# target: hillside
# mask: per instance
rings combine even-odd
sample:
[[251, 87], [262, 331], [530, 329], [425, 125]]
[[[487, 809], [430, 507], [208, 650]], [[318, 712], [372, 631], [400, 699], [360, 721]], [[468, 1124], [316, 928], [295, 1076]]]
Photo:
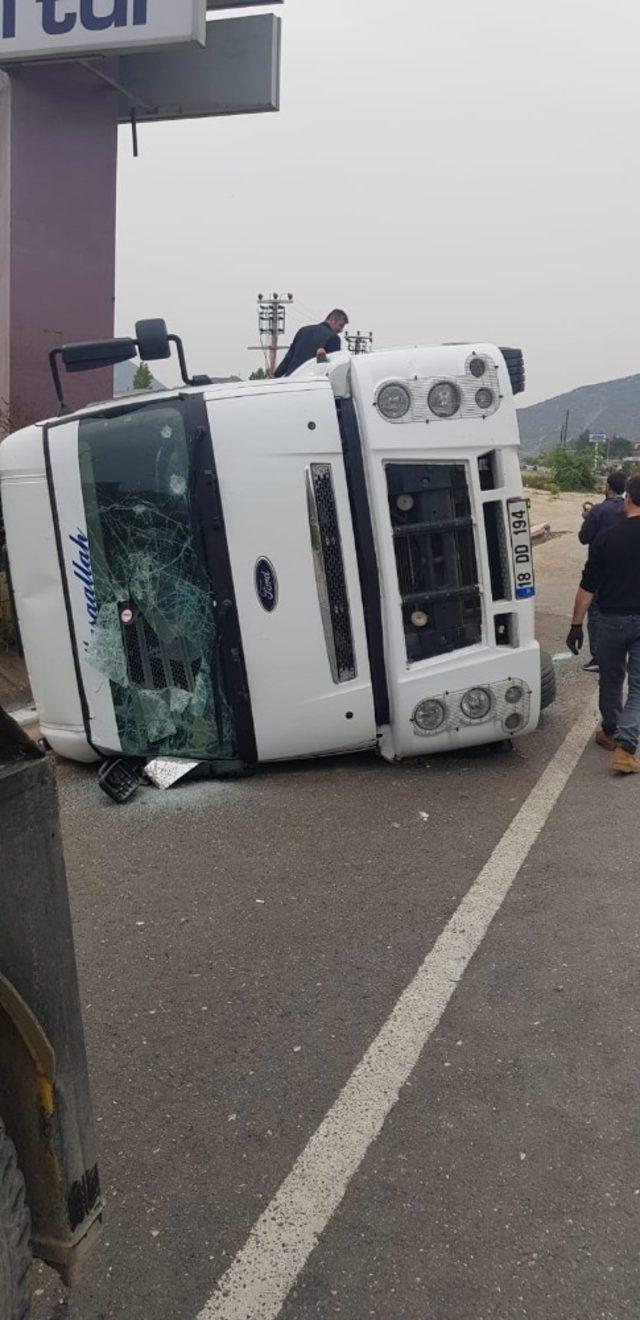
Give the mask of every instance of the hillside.
[[628, 377], [581, 387], [518, 411], [523, 452], [533, 453], [548, 449], [558, 442], [567, 410], [569, 410], [569, 437], [575, 437], [586, 429], [595, 432], [602, 432], [611, 436], [615, 434], [633, 439], [640, 435], [640, 374]]

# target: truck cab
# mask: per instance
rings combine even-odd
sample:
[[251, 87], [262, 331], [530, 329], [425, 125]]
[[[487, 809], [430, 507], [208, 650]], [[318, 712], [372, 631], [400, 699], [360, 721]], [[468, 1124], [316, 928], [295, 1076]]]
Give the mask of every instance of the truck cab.
[[[372, 749], [389, 761], [521, 736], [536, 727], [541, 709], [541, 656], [534, 634], [534, 583], [527, 507], [521, 484], [514, 392], [523, 382], [521, 354], [486, 344], [408, 347], [312, 362], [285, 380], [212, 384], [190, 381], [180, 346], [185, 388], [101, 404], [16, 432], [0, 445], [0, 484], [16, 610], [43, 735], [56, 752], [74, 759], [176, 757], [208, 761], [214, 769]], [[146, 360], [143, 322], [134, 343]]]

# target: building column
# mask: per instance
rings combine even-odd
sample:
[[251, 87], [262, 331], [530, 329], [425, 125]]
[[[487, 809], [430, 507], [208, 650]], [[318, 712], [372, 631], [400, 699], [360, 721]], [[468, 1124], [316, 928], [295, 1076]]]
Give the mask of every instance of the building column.
[[[114, 314], [118, 93], [77, 62], [64, 64], [22, 66], [9, 74], [0, 73], [0, 434], [56, 414], [57, 406], [47, 360], [50, 349], [62, 343], [112, 337]], [[64, 390], [72, 407], [112, 395], [112, 372], [67, 376]]]

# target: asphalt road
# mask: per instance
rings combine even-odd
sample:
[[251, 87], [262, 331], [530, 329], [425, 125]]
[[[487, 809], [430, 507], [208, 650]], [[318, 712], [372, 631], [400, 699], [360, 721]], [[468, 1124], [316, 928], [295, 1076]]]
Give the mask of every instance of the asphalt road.
[[[594, 706], [595, 682], [573, 662], [559, 663], [560, 697], [537, 733], [508, 751], [444, 757], [392, 767], [368, 758], [282, 767], [236, 783], [145, 791], [126, 808], [116, 809], [98, 792], [93, 770], [60, 766], [61, 805], [107, 1210], [103, 1242], [78, 1292], [68, 1299], [48, 1271], [37, 1270], [34, 1320], [196, 1320], [412, 979], [578, 719]], [[443, 1013], [376, 1139], [371, 1142], [279, 1312], [287, 1320], [329, 1317], [429, 1320], [612, 1320], [640, 1313], [638, 1246], [640, 1184], [638, 1115], [640, 887], [636, 837], [640, 784], [609, 778], [606, 755], [588, 745]], [[539, 550], [541, 639], [561, 649], [579, 553], [568, 538]], [[262, 1320], [259, 1278], [247, 1278], [251, 1317]], [[286, 1270], [285, 1240], [269, 1268]]]

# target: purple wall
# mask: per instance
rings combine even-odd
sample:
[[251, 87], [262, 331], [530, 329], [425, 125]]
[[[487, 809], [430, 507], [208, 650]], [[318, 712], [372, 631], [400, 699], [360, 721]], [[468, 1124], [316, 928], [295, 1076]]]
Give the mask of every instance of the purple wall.
[[[55, 414], [57, 407], [46, 356], [51, 348], [62, 343], [112, 336], [113, 330], [118, 94], [77, 63], [54, 66], [31, 66], [0, 77], [0, 411], [8, 411], [10, 430]], [[111, 372], [66, 377], [65, 392], [72, 406], [112, 396]]]
[[9, 351], [10, 238], [10, 85], [8, 76], [0, 72], [0, 440], [7, 429], [7, 419], [9, 404], [9, 378], [10, 374]]

